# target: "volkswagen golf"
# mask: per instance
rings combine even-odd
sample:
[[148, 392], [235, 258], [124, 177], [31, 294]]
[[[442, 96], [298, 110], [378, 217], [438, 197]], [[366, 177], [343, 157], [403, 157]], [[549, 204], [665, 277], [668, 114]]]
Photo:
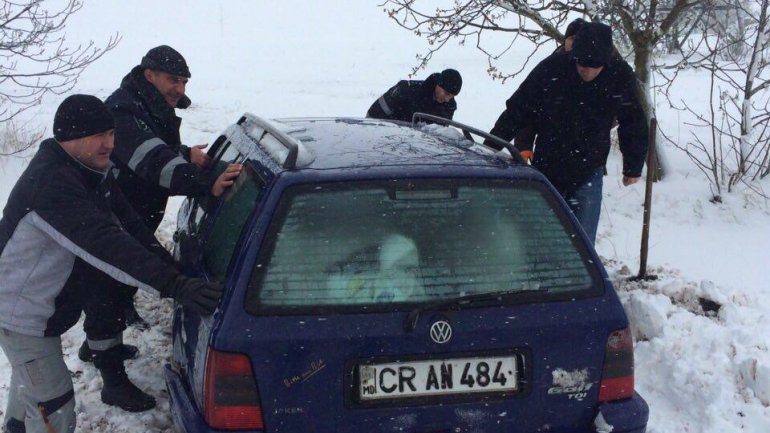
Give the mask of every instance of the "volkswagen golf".
[[[265, 120], [247, 113], [216, 140], [210, 151], [218, 169], [235, 162], [245, 167], [233, 187], [221, 198], [188, 198], [179, 212], [174, 254], [189, 274], [223, 282], [226, 295], [214, 316], [204, 318], [176, 304], [173, 322], [173, 358], [165, 371], [174, 423], [179, 432], [384, 432], [459, 433], [463, 432], [644, 433], [648, 417], [648, 405], [634, 390], [633, 342], [627, 317], [595, 251], [561, 197], [541, 174], [520, 160], [511, 144], [456, 122], [417, 113], [414, 124], [366, 119], [337, 118]], [[474, 135], [495, 140], [508, 150], [498, 152], [474, 141]]]

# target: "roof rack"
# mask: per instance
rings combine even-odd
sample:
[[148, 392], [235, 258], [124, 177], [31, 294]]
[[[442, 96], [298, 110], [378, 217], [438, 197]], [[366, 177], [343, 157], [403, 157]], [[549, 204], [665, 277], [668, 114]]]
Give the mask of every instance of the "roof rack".
[[288, 152], [285, 160], [281, 161], [275, 153], [265, 149], [269, 155], [286, 169], [292, 169], [296, 167], [297, 159], [301, 142], [291, 137], [271, 122], [249, 113], [245, 113], [236, 123], [241, 126], [245, 123], [261, 128], [264, 132], [260, 137], [253, 137], [260, 145], [265, 134], [268, 133], [274, 137], [281, 144], [285, 147]]
[[[459, 128], [467, 139], [475, 143], [475, 141], [471, 134], [472, 133], [485, 138], [495, 143], [508, 150], [515, 161], [525, 164], [527, 163], [520, 154], [519, 150], [509, 142], [501, 138], [475, 128], [456, 121], [433, 115], [421, 112], [415, 112], [412, 117], [412, 127], [420, 120], [427, 120], [436, 123], [455, 127]], [[495, 150], [501, 150], [483, 143], [479, 143]]]

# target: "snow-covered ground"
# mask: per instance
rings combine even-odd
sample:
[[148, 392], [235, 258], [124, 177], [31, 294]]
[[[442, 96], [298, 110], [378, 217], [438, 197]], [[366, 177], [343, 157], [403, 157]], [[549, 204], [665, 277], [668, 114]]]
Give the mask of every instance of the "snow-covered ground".
[[[627, 281], [638, 269], [644, 186], [621, 187], [618, 154], [611, 155], [597, 245], [635, 327], [637, 389], [647, 400], [651, 409], [648, 432], [765, 433], [770, 431], [770, 351], [770, 203], [741, 191], [725, 195], [723, 204], [712, 204], [706, 182], [682, 152], [665, 145], [672, 173], [654, 187], [649, 268], [659, 279], [641, 283]], [[230, 0], [226, 2], [150, 1], [150, 0], [87, 2], [69, 25], [69, 39], [74, 41], [103, 40], [117, 31], [123, 36], [120, 45], [87, 71], [73, 91], [106, 97], [151, 46], [169, 44], [185, 55], [193, 75], [187, 89], [194, 105], [181, 113], [183, 142], [192, 144], [208, 142], [246, 111], [270, 118], [298, 116], [363, 116], [373, 100], [412, 69], [417, 51], [423, 51], [427, 43], [389, 21], [377, 1], [347, 0], [334, 2]], [[63, 336], [67, 362], [75, 378], [79, 432], [170, 432], [172, 427], [160, 368], [169, 354], [169, 303], [140, 292], [138, 303], [141, 314], [155, 325], [147, 331], [128, 330], [125, 341], [139, 345], [143, 356], [127, 363], [129, 374], [139, 386], [158, 397], [158, 408], [141, 414], [131, 414], [103, 405], [99, 398], [100, 380], [94, 368], [77, 360], [76, 350], [84, 337], [79, 325]], [[430, 69], [417, 77], [451, 66], [463, 72], [464, 84], [455, 119], [488, 131], [521, 79], [501, 84], [486, 77], [486, 60], [470, 47], [449, 46], [434, 58]], [[28, 129], [43, 128], [49, 136], [54, 111], [62, 98], [52, 97], [20, 119]], [[0, 159], [0, 204], [4, 204], [11, 187], [26, 163], [25, 159]], [[660, 126], [671, 136], [684, 137], [686, 128], [681, 117], [659, 103]], [[0, 359], [0, 410], [5, 410], [9, 366], [4, 355]], [[688, 75], [679, 90], [685, 97], [704, 88], [696, 75]], [[159, 234], [169, 238], [179, 200], [175, 200]], [[513, 70], [523, 61], [524, 51], [511, 54], [506, 60]], [[770, 182], [759, 186], [770, 192]]]

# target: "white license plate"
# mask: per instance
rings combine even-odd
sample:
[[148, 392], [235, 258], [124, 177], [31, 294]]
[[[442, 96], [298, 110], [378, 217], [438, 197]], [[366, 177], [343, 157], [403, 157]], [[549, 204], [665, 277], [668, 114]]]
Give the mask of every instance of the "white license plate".
[[369, 365], [359, 365], [359, 393], [361, 400], [370, 400], [455, 394], [466, 393], [512, 391], [517, 390], [517, 365], [515, 356], [502, 356], [500, 357], [464, 358], [437, 360], [409, 361], [394, 363], [385, 363]]

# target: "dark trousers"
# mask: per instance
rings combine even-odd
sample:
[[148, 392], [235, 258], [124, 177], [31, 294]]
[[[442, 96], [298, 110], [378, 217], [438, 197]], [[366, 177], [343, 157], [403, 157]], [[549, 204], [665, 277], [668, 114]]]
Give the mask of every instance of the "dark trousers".
[[[122, 333], [126, 328], [126, 311], [132, 304], [137, 288], [117, 282], [103, 273], [99, 273], [98, 277], [89, 282], [89, 296], [84, 308], [85, 315], [84, 328], [91, 350], [106, 350], [122, 342]], [[104, 342], [101, 344], [93, 345], [98, 341]]]
[[592, 244], [595, 244], [599, 220], [601, 212], [604, 167], [600, 167], [594, 172], [589, 179], [582, 184], [572, 193], [564, 195], [565, 200], [577, 218]]

